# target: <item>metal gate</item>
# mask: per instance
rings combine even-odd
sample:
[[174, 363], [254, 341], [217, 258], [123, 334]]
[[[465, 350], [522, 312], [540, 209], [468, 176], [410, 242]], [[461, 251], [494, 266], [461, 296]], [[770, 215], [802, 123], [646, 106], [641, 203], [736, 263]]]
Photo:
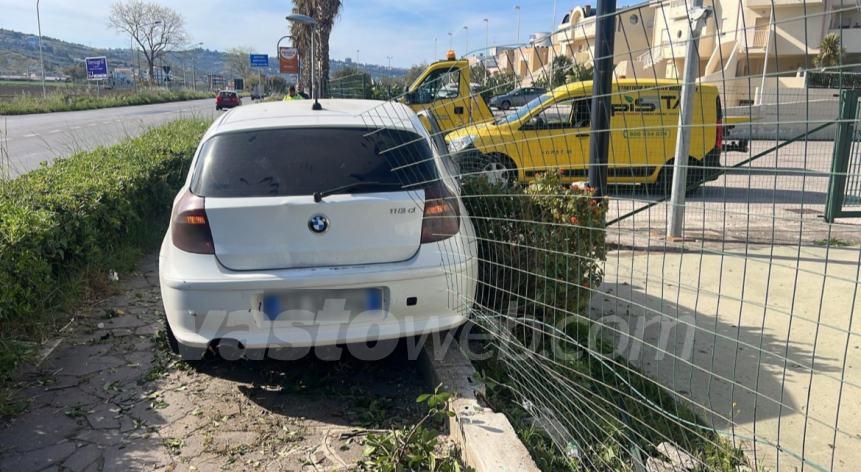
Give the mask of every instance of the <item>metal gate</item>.
[[840, 217], [856, 217], [861, 216], [861, 127], [859, 127], [859, 99], [861, 99], [861, 91], [855, 90], [842, 90], [840, 98], [839, 112], [827, 198], [825, 218], [829, 223]]

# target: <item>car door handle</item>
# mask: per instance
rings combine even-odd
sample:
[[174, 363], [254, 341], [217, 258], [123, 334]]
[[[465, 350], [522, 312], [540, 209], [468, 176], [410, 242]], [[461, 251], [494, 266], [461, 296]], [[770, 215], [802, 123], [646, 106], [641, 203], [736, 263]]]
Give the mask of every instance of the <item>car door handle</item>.
[[454, 107], [454, 113], [457, 114], [463, 114], [464, 112], [464, 108], [461, 106], [458, 106]]
[[580, 133], [575, 133], [575, 137], [589, 137], [590, 135], [590, 133], [588, 132], [578, 132]]

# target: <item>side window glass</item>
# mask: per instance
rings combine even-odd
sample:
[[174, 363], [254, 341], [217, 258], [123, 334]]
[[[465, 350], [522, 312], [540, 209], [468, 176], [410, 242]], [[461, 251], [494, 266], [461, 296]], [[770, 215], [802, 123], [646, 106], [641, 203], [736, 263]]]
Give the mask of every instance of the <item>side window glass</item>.
[[572, 127], [577, 128], [590, 127], [591, 123], [591, 98], [586, 97], [574, 101], [572, 108], [572, 120], [571, 118]]
[[449, 98], [459, 97], [460, 75], [458, 70], [448, 70], [444, 69], [431, 72], [416, 90], [414, 98], [414, 103], [423, 104], [431, 103], [434, 99]]
[[571, 119], [574, 100], [565, 100], [550, 105], [531, 119], [526, 125], [527, 129], [534, 130], [544, 130], [563, 129], [572, 127]]

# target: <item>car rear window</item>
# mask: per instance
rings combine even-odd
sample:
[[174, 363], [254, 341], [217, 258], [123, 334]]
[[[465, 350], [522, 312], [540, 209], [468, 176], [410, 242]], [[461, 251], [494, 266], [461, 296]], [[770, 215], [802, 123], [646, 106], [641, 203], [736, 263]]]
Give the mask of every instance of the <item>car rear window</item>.
[[240, 197], [309, 195], [349, 186], [354, 187], [333, 193], [366, 193], [418, 188], [439, 178], [431, 149], [426, 141], [416, 133], [404, 130], [357, 128], [290, 128], [239, 132], [217, 135], [204, 142], [192, 177], [191, 190], [196, 195], [207, 197]]

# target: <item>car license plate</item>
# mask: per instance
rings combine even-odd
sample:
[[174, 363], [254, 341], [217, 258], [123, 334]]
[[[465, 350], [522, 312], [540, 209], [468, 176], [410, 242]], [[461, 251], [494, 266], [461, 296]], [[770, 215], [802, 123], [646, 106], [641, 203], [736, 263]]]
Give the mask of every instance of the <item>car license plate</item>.
[[380, 311], [384, 309], [384, 294], [382, 288], [363, 288], [359, 289], [339, 289], [335, 290], [323, 289], [298, 290], [282, 291], [264, 294], [262, 301], [262, 311], [269, 320], [328, 322], [348, 322], [358, 314], [368, 311]]

